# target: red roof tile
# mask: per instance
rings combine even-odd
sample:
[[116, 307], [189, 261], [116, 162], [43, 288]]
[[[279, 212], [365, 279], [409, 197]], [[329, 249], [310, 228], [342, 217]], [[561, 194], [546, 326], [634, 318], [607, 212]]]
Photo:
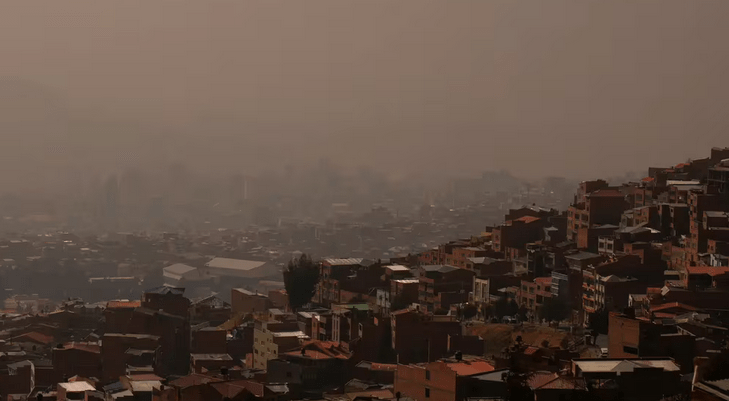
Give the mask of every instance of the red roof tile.
[[729, 273], [729, 267], [725, 266], [720, 267], [706, 266], [686, 266], [686, 270], [689, 275], [693, 275], [706, 274], [712, 276], [712, 277]]
[[237, 380], [239, 381], [215, 383], [211, 385], [213, 387], [225, 397], [233, 398], [243, 391], [246, 391], [259, 398], [264, 398], [264, 385], [260, 383], [247, 380]]
[[540, 220], [540, 218], [532, 216], [523, 216], [512, 221], [518, 221], [526, 223], [531, 223], [535, 221]]
[[653, 177], [646, 177], [642, 179], [642, 182], [651, 182], [655, 180]]
[[694, 307], [684, 304], [677, 302], [670, 302], [672, 303], [668, 303], [655, 306], [651, 307], [651, 311], [654, 312], [665, 311], [665, 310], [674, 308], [681, 309], [688, 311], [697, 311], [698, 309]]
[[550, 382], [558, 377], [555, 373], [540, 371], [532, 373], [528, 380], [529, 386], [533, 389], [538, 388]]
[[371, 370], [384, 371], [396, 371], [397, 369], [397, 365], [391, 364], [372, 363], [371, 366]]
[[28, 332], [15, 337], [10, 339], [15, 342], [34, 342], [39, 344], [46, 345], [53, 341], [53, 337], [45, 335], [41, 333], [35, 332]]
[[108, 309], [121, 309], [134, 308], [141, 307], [141, 301], [108, 301], [106, 307]]
[[524, 352], [525, 355], [532, 355], [536, 353], [539, 349], [538, 347], [534, 347], [530, 346], [525, 349]]
[[535, 282], [540, 284], [547, 285], [551, 284], [552, 280], [552, 278], [550, 277], [539, 277], [535, 279]]
[[327, 341], [311, 340], [302, 344], [302, 345], [299, 349], [285, 353], [285, 355], [296, 357], [312, 359], [349, 359], [352, 355], [347, 351], [341, 348], [339, 342]]
[[467, 361], [465, 360], [460, 362], [454, 362], [452, 363], [446, 362], [447, 367], [453, 371], [459, 376], [470, 376], [490, 372], [495, 370], [495, 367], [487, 362], [482, 360], [475, 360]]
[[100, 345], [96, 343], [84, 343], [72, 342], [64, 344], [64, 349], [72, 349], [79, 350], [87, 352], [96, 353], [100, 353], [101, 349]]

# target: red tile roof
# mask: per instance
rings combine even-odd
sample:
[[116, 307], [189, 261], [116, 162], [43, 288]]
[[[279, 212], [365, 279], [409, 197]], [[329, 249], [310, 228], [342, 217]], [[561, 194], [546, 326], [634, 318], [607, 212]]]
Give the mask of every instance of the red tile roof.
[[127, 377], [132, 381], [161, 381], [164, 379], [154, 374], [137, 374], [135, 375], [128, 375]]
[[87, 352], [96, 353], [100, 353], [101, 349], [100, 345], [96, 343], [84, 343], [72, 342], [64, 344], [64, 349], [72, 349], [79, 350]]
[[526, 223], [531, 223], [535, 221], [540, 220], [540, 218], [532, 216], [523, 216], [512, 221], [518, 221]]
[[311, 359], [348, 359], [351, 357], [351, 353], [347, 352], [346, 350], [342, 349], [339, 343], [331, 341], [326, 341], [312, 340], [301, 344], [303, 345], [296, 350], [284, 353], [286, 355], [296, 357]]
[[264, 385], [260, 383], [247, 380], [237, 380], [239, 381], [215, 383], [210, 385], [225, 397], [234, 398], [243, 391], [246, 391], [258, 398], [264, 398]]
[[558, 377], [555, 373], [540, 371], [532, 373], [528, 380], [529, 386], [533, 389], [538, 388], [554, 380]]
[[397, 365], [391, 364], [372, 363], [371, 366], [371, 370], [384, 371], [396, 371], [397, 369]]
[[39, 344], [46, 345], [53, 341], [53, 337], [45, 335], [41, 333], [35, 332], [28, 332], [15, 337], [10, 339], [15, 342], [34, 342]]
[[134, 308], [141, 307], [141, 301], [108, 301], [106, 307], [108, 309], [119, 309]]
[[653, 177], [646, 177], [642, 179], [642, 182], [651, 182], [655, 180]]
[[697, 311], [698, 309], [689, 305], [684, 304], [677, 302], [668, 303], [659, 305], [651, 307], [651, 311], [654, 312], [664, 311], [670, 309], [676, 308], [677, 309], [682, 309], [688, 311]]
[[695, 275], [706, 274], [712, 276], [712, 277], [729, 273], [729, 267], [725, 266], [721, 267], [703, 266], [686, 266], [686, 270], [689, 275]]
[[550, 277], [539, 277], [535, 279], [535, 281], [536, 283], [548, 285], [551, 284], [552, 280], [552, 278]]
[[539, 349], [538, 347], [529, 346], [524, 350], [524, 354], [527, 355], [532, 355], [536, 353]]
[[459, 376], [470, 376], [490, 372], [495, 370], [495, 367], [487, 362], [482, 360], [465, 360], [460, 362], [446, 362], [447, 367], [453, 371]]

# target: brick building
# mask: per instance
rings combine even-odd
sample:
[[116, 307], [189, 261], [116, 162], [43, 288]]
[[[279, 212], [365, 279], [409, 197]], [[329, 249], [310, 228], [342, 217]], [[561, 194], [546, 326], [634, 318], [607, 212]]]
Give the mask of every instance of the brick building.
[[[107, 381], [113, 381], [126, 374], [127, 366], [130, 365], [139, 367], [139, 365], [131, 362], [135, 355], [140, 355], [143, 353], [137, 351], [146, 351], [152, 355], [151, 362], [155, 363], [160, 351], [160, 337], [146, 334], [134, 334], [106, 333], [102, 338], [102, 343], [100, 351], [101, 359], [103, 362], [103, 372], [101, 376], [89, 376], [81, 375], [87, 377], [97, 377]], [[159, 372], [159, 367], [152, 366], [155, 372]]]
[[257, 291], [250, 291], [240, 288], [233, 288], [231, 291], [231, 310], [233, 314], [247, 314], [255, 312], [261, 312], [266, 311], [271, 308], [273, 308], [273, 304], [267, 295], [258, 293]]
[[178, 288], [166, 286], [163, 286], [145, 291], [142, 297], [141, 303], [141, 307], [152, 310], [161, 311], [174, 315], [189, 318], [190, 300], [184, 297], [184, 288]]
[[468, 386], [469, 378], [494, 371], [495, 367], [485, 360], [479, 358], [460, 355], [454, 358], [439, 360], [430, 363], [410, 364], [398, 364], [395, 380], [395, 391], [403, 396], [418, 400], [449, 401], [461, 401], [467, 398], [486, 395], [472, 393], [472, 386]]
[[[575, 202], [568, 209], [567, 239], [578, 242], [578, 233], [580, 229], [590, 229], [596, 226], [607, 225], [619, 225], [624, 211], [630, 206], [625, 198], [625, 194], [618, 188], [610, 188], [601, 185], [605, 181], [599, 181], [599, 189], [586, 193], [581, 193], [592, 187], [587, 182], [580, 185], [581, 190], [575, 198]], [[590, 234], [587, 230], [585, 235]], [[583, 241], [587, 244], [587, 239]]]
[[448, 335], [461, 335], [462, 331], [460, 323], [450, 316], [441, 316], [424, 313], [412, 310], [402, 310], [391, 313], [391, 346], [397, 355], [400, 363], [412, 363], [438, 359], [448, 354]]
[[95, 343], [83, 343], [71, 342], [52, 349], [52, 359], [54, 372], [56, 377], [55, 381], [61, 381], [65, 377], [71, 377], [77, 375], [85, 377], [102, 377], [102, 367], [101, 348], [99, 344]]
[[[419, 296], [418, 300], [423, 310], [431, 313], [441, 309], [448, 309], [452, 303], [466, 302], [471, 289], [475, 272], [469, 270], [447, 265], [427, 265], [419, 267]], [[454, 293], [459, 295], [445, 302], [440, 293]]]

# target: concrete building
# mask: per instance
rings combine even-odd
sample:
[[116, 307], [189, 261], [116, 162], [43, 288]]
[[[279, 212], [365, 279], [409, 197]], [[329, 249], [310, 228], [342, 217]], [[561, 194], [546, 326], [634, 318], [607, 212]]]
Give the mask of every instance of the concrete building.
[[267, 370], [268, 361], [279, 358], [280, 354], [300, 346], [302, 342], [310, 339], [304, 332], [300, 330], [297, 322], [263, 322], [257, 321], [254, 329], [253, 360], [253, 364], [252, 368]]
[[264, 312], [273, 307], [273, 304], [267, 295], [258, 293], [257, 291], [251, 291], [240, 288], [234, 288], [231, 292], [231, 310], [233, 314], [247, 314], [257, 312]]

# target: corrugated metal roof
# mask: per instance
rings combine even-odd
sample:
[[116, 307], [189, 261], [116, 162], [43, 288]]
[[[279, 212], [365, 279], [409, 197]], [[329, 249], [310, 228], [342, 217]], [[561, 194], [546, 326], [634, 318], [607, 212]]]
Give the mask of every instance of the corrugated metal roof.
[[331, 266], [350, 266], [362, 264], [363, 258], [331, 258], [329, 259], [325, 259], [323, 262]]
[[58, 386], [62, 387], [66, 392], [78, 392], [93, 391], [96, 389], [88, 383], [84, 381], [78, 381], [80, 382], [64, 383], [58, 383]]

